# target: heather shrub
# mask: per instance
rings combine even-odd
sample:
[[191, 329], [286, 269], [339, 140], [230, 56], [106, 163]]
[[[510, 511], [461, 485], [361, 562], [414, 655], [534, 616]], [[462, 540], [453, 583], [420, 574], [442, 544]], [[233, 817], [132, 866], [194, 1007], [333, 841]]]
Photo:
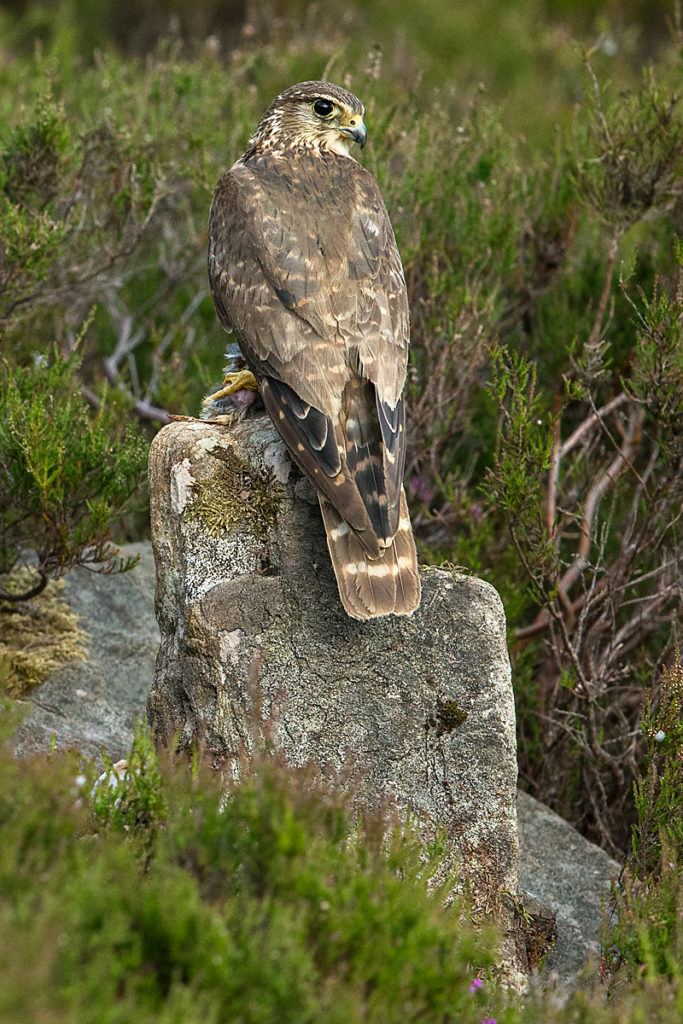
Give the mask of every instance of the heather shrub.
[[604, 965], [610, 977], [611, 990], [618, 991], [628, 983], [680, 978], [683, 961], [683, 790], [683, 667], [678, 650], [671, 666], [664, 668], [657, 694], [646, 694], [642, 714], [642, 732], [645, 744], [645, 756], [634, 785], [636, 820], [632, 835], [632, 847], [619, 883], [614, 892], [608, 930], [605, 936]]
[[[112, 525], [125, 514], [139, 485], [146, 460], [145, 445], [132, 420], [122, 428], [119, 409], [103, 395], [96, 412], [91, 414], [78, 391], [75, 379], [78, 363], [75, 353], [66, 361], [57, 353], [51, 362], [39, 358], [34, 365], [12, 368], [5, 362], [0, 383], [0, 462], [4, 470], [0, 479], [0, 598], [15, 601], [39, 594], [51, 576], [59, 576], [74, 566], [96, 564], [101, 572], [128, 568], [110, 542]], [[36, 581], [24, 578], [19, 585], [11, 573], [27, 549], [34, 549], [36, 557], [30, 571]]]
[[310, 772], [292, 772], [264, 754], [247, 767], [240, 782], [225, 786], [199, 763], [161, 767], [143, 729], [139, 729], [127, 765], [109, 766], [97, 781], [91, 766], [79, 767], [75, 758], [57, 754], [16, 764], [6, 743], [0, 762], [2, 847], [0, 858], [0, 1019], [89, 1021], [359, 1021], [454, 1020], [479, 1024], [484, 1003], [468, 990], [473, 975], [491, 965], [493, 944], [461, 922], [456, 908], [444, 909], [444, 888], [428, 893], [427, 882], [433, 869], [411, 827], [401, 829], [388, 818], [355, 818], [345, 798], [321, 785]]
[[[41, 1020], [79, 1022], [216, 1021], [400, 1021], [519, 1024], [530, 1019], [542, 1024], [670, 1022], [683, 1005], [680, 947], [663, 943], [652, 919], [650, 940], [666, 953], [665, 966], [642, 973], [637, 983], [584, 988], [560, 1000], [537, 985], [525, 998], [498, 987], [491, 969], [496, 953], [496, 934], [463, 921], [459, 906], [443, 906], [450, 881], [434, 889], [427, 884], [435, 865], [410, 825], [402, 829], [387, 815], [356, 815], [347, 797], [321, 783], [314, 771], [288, 769], [265, 751], [242, 763], [241, 780], [224, 783], [196, 755], [192, 761], [160, 762], [143, 727], [139, 727], [127, 761], [97, 769], [74, 753], [41, 755], [17, 763], [6, 737], [0, 753], [0, 918], [0, 1020]], [[647, 956], [651, 954], [644, 932], [635, 932], [623, 918], [621, 956], [634, 954], [637, 933]], [[5, 708], [6, 734], [17, 714]]]

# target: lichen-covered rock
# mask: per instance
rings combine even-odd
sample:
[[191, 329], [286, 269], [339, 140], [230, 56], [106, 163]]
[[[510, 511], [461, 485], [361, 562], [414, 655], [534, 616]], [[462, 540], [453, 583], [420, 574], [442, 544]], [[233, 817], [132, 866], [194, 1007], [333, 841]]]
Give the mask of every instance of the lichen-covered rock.
[[150, 455], [150, 490], [161, 646], [147, 712], [158, 743], [200, 741], [218, 765], [229, 767], [258, 734], [267, 736], [293, 764], [315, 761], [326, 775], [351, 786], [365, 805], [389, 801], [403, 814], [416, 813], [427, 833], [439, 825], [445, 832], [445, 867], [455, 861], [481, 908], [496, 908], [505, 926], [511, 926], [504, 897], [517, 889], [516, 764], [514, 708], [502, 605], [493, 587], [475, 578], [435, 569], [422, 571], [423, 602], [416, 615], [359, 622], [347, 617], [339, 601], [315, 494], [292, 466], [268, 419], [250, 419], [231, 429], [199, 421], [176, 421], [157, 434]]

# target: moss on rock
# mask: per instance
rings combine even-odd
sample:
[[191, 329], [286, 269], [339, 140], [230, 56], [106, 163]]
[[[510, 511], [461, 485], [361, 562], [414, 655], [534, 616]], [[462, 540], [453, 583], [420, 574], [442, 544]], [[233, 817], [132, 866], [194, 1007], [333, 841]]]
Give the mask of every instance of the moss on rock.
[[185, 508], [184, 517], [198, 521], [205, 530], [216, 538], [237, 528], [247, 529], [260, 539], [265, 540], [269, 528], [275, 523], [278, 508], [285, 491], [273, 478], [271, 474], [261, 474], [227, 447], [216, 447], [211, 452], [216, 464], [210, 477], [193, 483], [194, 498]]
[[[0, 676], [4, 689], [12, 696], [17, 697], [29, 691], [54, 671], [76, 659], [87, 660], [85, 645], [86, 635], [79, 624], [78, 617], [60, 597], [65, 581], [50, 580], [41, 595], [30, 600], [17, 602], [0, 601]], [[13, 571], [8, 578], [13, 590], [29, 589], [33, 580], [30, 568], [23, 567]]]
[[437, 716], [437, 734], [449, 733], [464, 723], [468, 717], [467, 712], [459, 706], [455, 700], [448, 700], [440, 706]]

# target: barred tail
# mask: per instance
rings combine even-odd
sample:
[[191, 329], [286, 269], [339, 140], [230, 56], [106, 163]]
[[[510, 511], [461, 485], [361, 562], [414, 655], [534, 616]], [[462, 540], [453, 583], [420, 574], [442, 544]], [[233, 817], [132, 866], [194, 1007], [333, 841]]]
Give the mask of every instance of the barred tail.
[[404, 490], [401, 491], [400, 514], [397, 531], [389, 545], [378, 558], [369, 558], [359, 536], [341, 517], [329, 500], [319, 493], [319, 499], [331, 558], [342, 603], [347, 613], [358, 620], [389, 614], [412, 614], [419, 606], [421, 589], [416, 550]]

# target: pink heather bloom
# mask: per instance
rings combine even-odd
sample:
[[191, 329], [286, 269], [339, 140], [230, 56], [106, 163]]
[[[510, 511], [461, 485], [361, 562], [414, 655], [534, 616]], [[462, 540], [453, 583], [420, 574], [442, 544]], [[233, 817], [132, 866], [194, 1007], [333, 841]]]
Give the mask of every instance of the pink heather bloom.
[[482, 1018], [482, 1020], [481, 1024], [497, 1024], [497, 1022], [495, 1018], [485, 1017], [486, 1018]]
[[469, 989], [470, 993], [473, 993], [479, 989], [483, 988], [483, 982], [477, 977], [475, 977], [470, 984]]
[[417, 498], [426, 504], [430, 503], [435, 493], [435, 488], [429, 485], [426, 479], [416, 476], [411, 479], [409, 484], [410, 490]]

